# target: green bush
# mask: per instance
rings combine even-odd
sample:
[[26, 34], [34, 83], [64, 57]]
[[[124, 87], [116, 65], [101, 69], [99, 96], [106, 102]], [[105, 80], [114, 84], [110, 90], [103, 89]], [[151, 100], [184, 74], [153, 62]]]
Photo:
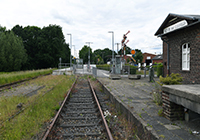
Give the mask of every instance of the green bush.
[[161, 85], [164, 85], [162, 84], [168, 85], [172, 85], [181, 84], [182, 80], [183, 82], [183, 77], [179, 76], [181, 75], [177, 73], [176, 74], [172, 73], [169, 77], [168, 74], [165, 78], [161, 76], [159, 78], [160, 82], [157, 82]]
[[125, 65], [130, 67], [130, 74], [136, 74], [137, 68], [138, 67], [128, 64]]
[[100, 69], [109, 71], [110, 69], [110, 65], [106, 64], [102, 64], [104, 65], [96, 65], [97, 68]]
[[157, 64], [157, 77], [162, 76], [163, 72], [163, 64], [159, 64], [158, 66]]
[[157, 77], [158, 77], [162, 76], [163, 72], [163, 66], [158, 66], [157, 69]]

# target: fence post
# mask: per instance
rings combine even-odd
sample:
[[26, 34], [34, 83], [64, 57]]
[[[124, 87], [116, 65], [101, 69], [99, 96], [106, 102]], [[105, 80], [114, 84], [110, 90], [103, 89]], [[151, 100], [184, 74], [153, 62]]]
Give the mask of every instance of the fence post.
[[97, 77], [97, 68], [93, 67], [92, 70], [93, 75], [96, 79]]

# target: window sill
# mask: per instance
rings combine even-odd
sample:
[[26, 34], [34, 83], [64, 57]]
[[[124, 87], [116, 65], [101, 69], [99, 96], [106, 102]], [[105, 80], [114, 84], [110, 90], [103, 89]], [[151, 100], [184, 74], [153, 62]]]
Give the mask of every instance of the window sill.
[[183, 70], [181, 71], [187, 72], [191, 71], [189, 70]]

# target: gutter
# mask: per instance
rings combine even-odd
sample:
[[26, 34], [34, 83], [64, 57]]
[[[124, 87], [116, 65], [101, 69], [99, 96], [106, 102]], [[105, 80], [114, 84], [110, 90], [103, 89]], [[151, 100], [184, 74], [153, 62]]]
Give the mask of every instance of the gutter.
[[163, 39], [161, 40], [167, 44], [167, 74], [169, 75], [170, 74], [169, 71], [169, 45], [168, 41], [166, 41]]

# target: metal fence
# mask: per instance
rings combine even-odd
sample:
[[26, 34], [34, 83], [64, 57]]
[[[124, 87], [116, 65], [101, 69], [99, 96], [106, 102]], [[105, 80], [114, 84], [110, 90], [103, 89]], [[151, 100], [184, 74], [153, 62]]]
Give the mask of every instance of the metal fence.
[[59, 69], [70, 68], [70, 63], [59, 63], [58, 66]]
[[96, 75], [94, 76], [99, 76], [98, 74], [98, 70], [102, 70], [108, 72], [110, 74], [119, 74], [123, 76], [124, 75], [133, 75], [135, 74], [142, 75], [142, 77], [149, 77], [151, 75], [154, 77], [159, 77], [160, 75], [163, 76], [163, 67], [159, 65], [152, 65], [154, 66], [149, 67], [151, 66], [142, 67], [128, 66], [123, 66], [121, 70], [120, 68], [120, 74], [115, 71], [119, 71], [119, 70], [115, 70], [117, 69], [116, 67], [110, 68], [110, 66], [108, 66], [98, 67], [96, 71], [97, 71], [97, 75], [95, 72]]

